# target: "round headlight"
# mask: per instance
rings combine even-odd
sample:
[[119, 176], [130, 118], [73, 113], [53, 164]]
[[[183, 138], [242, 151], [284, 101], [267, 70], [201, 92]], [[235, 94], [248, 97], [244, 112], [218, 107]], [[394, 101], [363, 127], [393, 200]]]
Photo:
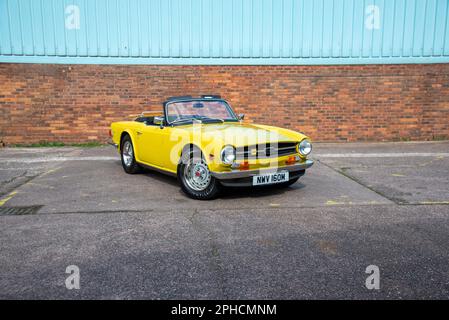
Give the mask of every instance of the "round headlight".
[[301, 155], [306, 156], [312, 151], [312, 145], [309, 140], [305, 139], [301, 141], [298, 147], [298, 150]]
[[221, 159], [224, 164], [232, 164], [234, 161], [236, 157], [235, 153], [235, 149], [233, 146], [229, 146], [229, 145], [223, 148], [221, 152]]

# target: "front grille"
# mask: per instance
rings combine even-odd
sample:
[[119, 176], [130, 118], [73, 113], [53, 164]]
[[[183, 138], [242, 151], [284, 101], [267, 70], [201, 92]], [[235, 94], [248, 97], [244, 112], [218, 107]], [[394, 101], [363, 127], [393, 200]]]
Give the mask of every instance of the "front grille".
[[281, 142], [279, 143], [273, 143], [261, 144], [249, 146], [240, 147], [236, 149], [236, 159], [238, 160], [259, 159], [274, 158], [287, 155], [291, 155], [296, 153], [296, 142]]

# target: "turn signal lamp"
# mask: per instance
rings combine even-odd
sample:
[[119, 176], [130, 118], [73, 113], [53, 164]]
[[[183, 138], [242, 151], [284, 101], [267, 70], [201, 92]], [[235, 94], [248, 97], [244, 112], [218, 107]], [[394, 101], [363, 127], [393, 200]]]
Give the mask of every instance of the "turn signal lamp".
[[286, 164], [292, 164], [296, 162], [296, 158], [295, 156], [291, 156], [286, 160]]
[[249, 164], [246, 160], [244, 163], [243, 161], [240, 165], [239, 169], [242, 170], [248, 170], [249, 168]]

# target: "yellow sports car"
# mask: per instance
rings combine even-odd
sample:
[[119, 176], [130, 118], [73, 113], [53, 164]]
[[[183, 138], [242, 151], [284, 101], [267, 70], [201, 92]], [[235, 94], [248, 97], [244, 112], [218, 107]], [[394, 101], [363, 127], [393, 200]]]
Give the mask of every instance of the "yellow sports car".
[[215, 198], [222, 186], [258, 186], [275, 184], [279, 186], [288, 186], [294, 183], [304, 174], [306, 169], [313, 165], [313, 161], [306, 159], [312, 149], [310, 141], [304, 134], [286, 129], [271, 126], [243, 123], [244, 115], [236, 115], [226, 100], [217, 95], [207, 95], [196, 98], [187, 96], [169, 98], [163, 105], [163, 112], [144, 112], [132, 121], [112, 122], [110, 133], [113, 144], [117, 146], [125, 172], [132, 174], [144, 167], [157, 170], [177, 176], [183, 191], [189, 196], [195, 199], [210, 199]]

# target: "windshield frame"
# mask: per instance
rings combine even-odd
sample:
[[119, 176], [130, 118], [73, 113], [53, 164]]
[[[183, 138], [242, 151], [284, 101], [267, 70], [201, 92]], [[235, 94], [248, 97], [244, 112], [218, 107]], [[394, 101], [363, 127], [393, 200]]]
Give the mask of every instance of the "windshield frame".
[[182, 102], [197, 102], [195, 101], [202, 102], [222, 102], [226, 108], [229, 113], [231, 114], [234, 119], [223, 119], [223, 122], [237, 122], [239, 121], [237, 116], [232, 108], [227, 101], [223, 99], [213, 98], [214, 99], [208, 98], [190, 98], [186, 99], [181, 99], [171, 100], [164, 103], [164, 116], [166, 124], [172, 126], [189, 124], [194, 121], [193, 117], [192, 120], [187, 123], [185, 122], [176, 123], [170, 122], [168, 120], [168, 106], [171, 104]]

